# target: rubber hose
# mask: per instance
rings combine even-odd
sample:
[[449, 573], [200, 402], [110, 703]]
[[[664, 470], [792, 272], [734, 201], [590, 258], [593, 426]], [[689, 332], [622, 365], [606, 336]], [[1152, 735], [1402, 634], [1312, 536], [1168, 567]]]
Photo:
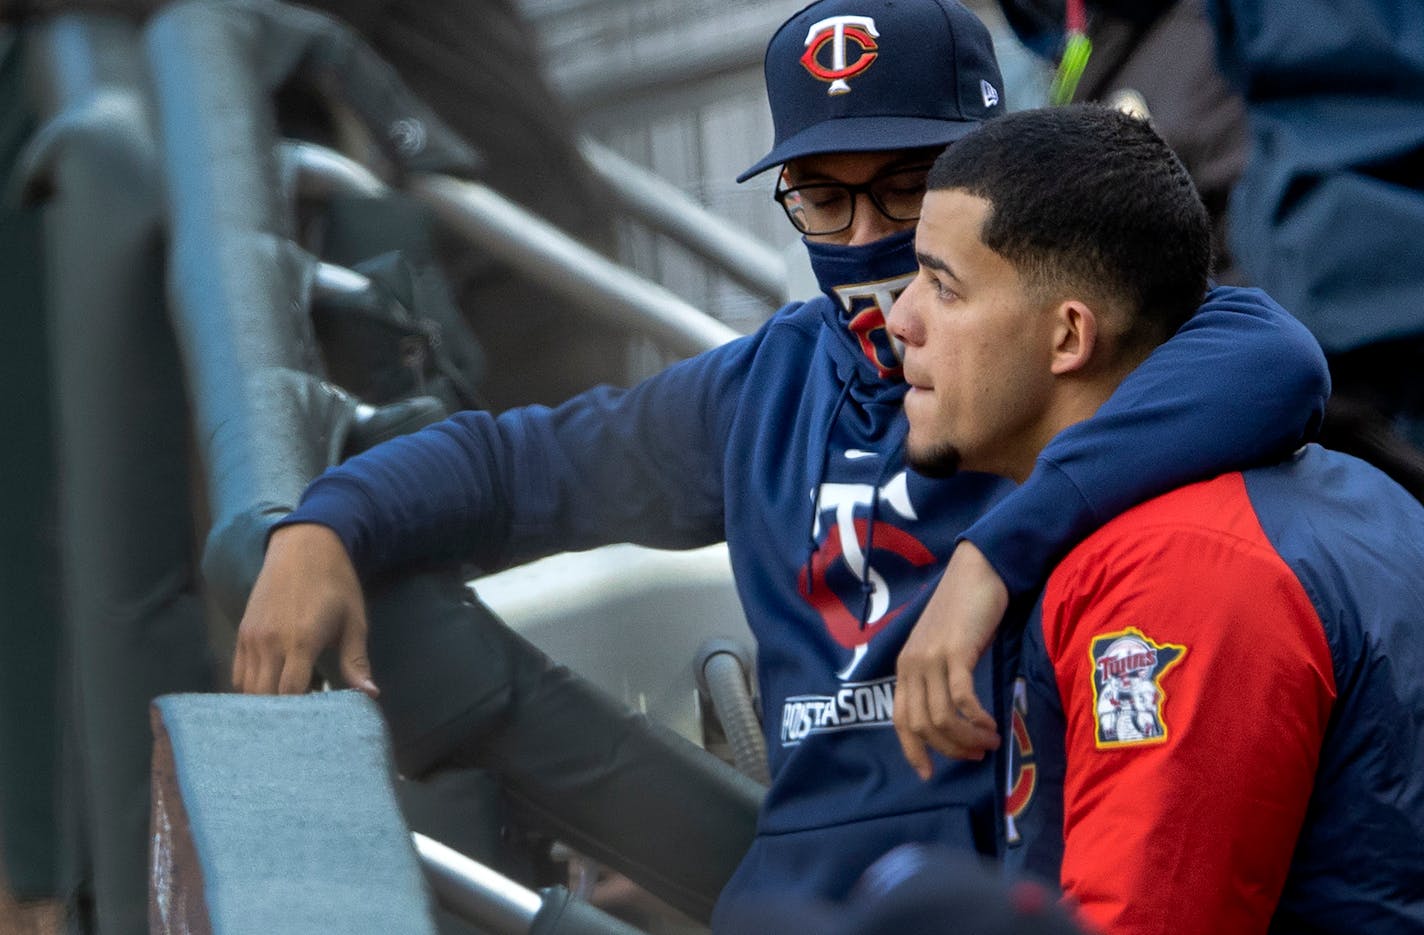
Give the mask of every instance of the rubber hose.
[[770, 785], [766, 744], [749, 689], [747, 675], [740, 660], [731, 652], [719, 651], [710, 654], [703, 663], [703, 675], [714, 710], [730, 743], [734, 763], [739, 771], [760, 783]]

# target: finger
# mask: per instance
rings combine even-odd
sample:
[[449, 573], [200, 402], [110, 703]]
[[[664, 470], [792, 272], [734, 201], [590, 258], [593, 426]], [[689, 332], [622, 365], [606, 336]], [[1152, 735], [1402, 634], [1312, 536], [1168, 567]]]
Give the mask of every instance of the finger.
[[982, 735], [967, 728], [967, 723], [960, 718], [957, 713], [951, 711], [944, 722], [945, 726], [928, 721], [917, 733], [923, 743], [929, 748], [950, 758], [976, 761], [984, 759], [986, 751]]
[[307, 653], [297, 649], [288, 653], [284, 662], [278, 682], [277, 690], [279, 694], [289, 695], [304, 694], [311, 688], [313, 661]]
[[951, 728], [939, 728], [932, 725], [919, 734], [930, 748], [950, 758], [975, 761], [982, 760], [990, 750], [996, 749], [998, 745], [997, 735], [983, 732], [979, 729], [967, 726], [968, 722], [959, 719], [958, 726]]
[[974, 734], [970, 724], [963, 719], [952, 703], [946, 670], [942, 668], [925, 679], [926, 726], [921, 732], [922, 739], [932, 748], [943, 754], [954, 758], [975, 760], [982, 759], [984, 752], [974, 741]]
[[[987, 751], [997, 747], [997, 734], [972, 723], [960, 715], [953, 702], [948, 682], [947, 669], [942, 666], [932, 666], [922, 682], [921, 696], [924, 709], [923, 718], [916, 718], [911, 726], [921, 742], [931, 749], [951, 758], [979, 761], [983, 759]], [[907, 713], [914, 715], [914, 708]]]
[[937, 732], [949, 732], [952, 736], [960, 718], [951, 698], [947, 666], [939, 665], [936, 670], [928, 674], [925, 680], [925, 703], [927, 711], [927, 720]]
[[953, 707], [961, 718], [979, 730], [997, 735], [997, 725], [994, 719], [983, 707], [974, 691], [973, 675], [972, 670], [950, 664], [948, 671], [948, 689]]
[[907, 762], [921, 779], [927, 781], [932, 777], [932, 762], [929, 757], [927, 748], [917, 735], [912, 732], [897, 727], [896, 732], [903, 753]]
[[892, 714], [892, 721], [905, 759], [922, 780], [928, 780], [932, 774], [932, 762], [918, 729], [923, 724], [921, 696], [918, 677], [902, 677], [897, 679], [897, 689]]
[[363, 616], [359, 616], [346, 626], [343, 632], [339, 650], [341, 671], [348, 684], [373, 698], [379, 697], [379, 691], [371, 676], [367, 647], [367, 630]]
[[255, 670], [254, 677], [250, 679], [246, 692], [253, 694], [277, 694], [282, 665], [280, 656], [269, 652], [264, 652], [255, 659]]
[[994, 719], [983, 709], [974, 693], [972, 670], [961, 670], [957, 676], [954, 664], [950, 663], [947, 668], [946, 680], [939, 686], [943, 693], [943, 716], [937, 724], [955, 749], [951, 750], [939, 748], [948, 755], [975, 760], [982, 759], [987, 752], [998, 749], [1001, 741]]
[[231, 672], [231, 682], [233, 690], [242, 693], [246, 656], [242, 640], [240, 636], [235, 646]]

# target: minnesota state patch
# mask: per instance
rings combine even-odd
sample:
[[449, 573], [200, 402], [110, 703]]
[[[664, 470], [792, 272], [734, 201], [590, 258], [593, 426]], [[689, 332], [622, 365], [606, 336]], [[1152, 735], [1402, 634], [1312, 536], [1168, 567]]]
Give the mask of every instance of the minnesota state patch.
[[1124, 630], [1095, 637], [1090, 644], [1091, 668], [1096, 716], [1095, 745], [1099, 749], [1163, 743], [1168, 739], [1168, 725], [1163, 711], [1167, 697], [1161, 683], [1162, 677], [1184, 657], [1188, 647], [1172, 644], [1159, 644], [1134, 626]]

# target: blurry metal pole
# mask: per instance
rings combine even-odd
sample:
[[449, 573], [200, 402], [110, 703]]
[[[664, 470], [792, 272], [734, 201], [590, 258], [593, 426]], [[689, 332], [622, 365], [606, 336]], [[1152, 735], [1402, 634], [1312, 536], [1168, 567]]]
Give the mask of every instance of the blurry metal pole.
[[580, 143], [581, 151], [616, 199], [618, 207], [716, 265], [730, 277], [753, 292], [777, 305], [781, 304], [786, 290], [787, 265], [780, 252], [762, 243], [710, 211], [663, 178], [591, 139], [585, 138]]
[[337, 151], [312, 143], [284, 138], [278, 145], [280, 171], [289, 199], [296, 196], [326, 199], [338, 194], [379, 197], [387, 193], [387, 187], [381, 179], [360, 163]]
[[488, 252], [539, 281], [558, 294], [611, 323], [647, 330], [652, 338], [678, 353], [689, 357], [740, 337], [738, 333], [665, 289], [622, 268], [483, 185], [440, 175], [419, 175], [411, 179], [409, 189], [419, 199], [432, 207], [438, 218]]
[[[0, 757], [0, 875], [21, 900], [47, 898], [59, 893], [59, 803], [54, 792], [59, 778], [60, 716], [55, 682], [59, 672], [60, 538], [53, 529], [60, 488], [54, 450], [57, 398], [47, 344], [50, 329], [45, 288], [46, 266], [40, 212], [10, 196], [0, 201], [0, 306], [6, 310], [6, 337], [0, 344], [0, 397], [8, 401], [0, 411], [0, 471], [5, 499], [0, 505], [0, 601]], [[0, 27], [0, 178], [11, 180], [25, 144], [37, 126], [39, 115], [27, 93], [21, 52], [10, 27]]]
[[[551, 77], [570, 111], [581, 116], [612, 106], [647, 108], [672, 93], [689, 91], [716, 94], [719, 80], [730, 76], [759, 74], [768, 38], [799, 4], [778, 0], [772, 3], [728, 4], [714, 17], [683, 17], [675, 29], [659, 31], [640, 44], [637, 56], [621, 59], [592, 37], [597, 54], [562, 55], [555, 61]], [[593, 17], [614, 4], [571, 0], [535, 3], [525, 0], [524, 7], [547, 35], [551, 18]], [[711, 8], [710, 4], [689, 4], [693, 7]], [[579, 6], [595, 8], [580, 11]]]
[[411, 833], [415, 848], [425, 874], [439, 902], [444, 908], [492, 935], [647, 935], [642, 930], [625, 923], [592, 905], [572, 897], [566, 888], [558, 885], [534, 892], [454, 850], [419, 833]]
[[25, 191], [42, 202], [61, 506], [57, 537], [62, 549], [63, 612], [73, 707], [68, 719], [79, 763], [64, 774], [63, 816], [83, 818], [83, 828], [90, 855], [98, 931], [104, 935], [135, 935], [148, 931], [147, 866], [150, 742], [148, 702], [161, 693], [212, 689], [205, 605], [196, 591], [194, 515], [190, 504], [189, 419], [180, 360], [164, 301], [162, 189], [149, 86], [136, 25], [120, 15], [69, 13], [39, 18], [26, 34], [33, 93], [44, 122], [26, 151]]
[[523, 935], [530, 930], [542, 904], [539, 894], [522, 886], [439, 842], [419, 833], [411, 833], [415, 848], [425, 874], [440, 904], [452, 912], [482, 928], [504, 935]]
[[[408, 185], [413, 196], [429, 205], [441, 221], [482, 249], [554, 291], [574, 305], [609, 322], [647, 331], [653, 339], [680, 355], [691, 356], [735, 339], [740, 334], [662, 287], [618, 266], [542, 219], [481, 184], [438, 175], [416, 175]], [[366, 168], [339, 153], [312, 144], [288, 141], [282, 144], [283, 170], [296, 176], [288, 179], [302, 195], [319, 195], [337, 191], [378, 195], [384, 184]]]

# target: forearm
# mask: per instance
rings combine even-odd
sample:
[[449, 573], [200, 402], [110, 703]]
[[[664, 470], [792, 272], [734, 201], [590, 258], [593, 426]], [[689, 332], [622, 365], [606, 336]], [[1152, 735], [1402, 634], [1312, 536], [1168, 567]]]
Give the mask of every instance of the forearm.
[[493, 420], [485, 413], [463, 413], [458, 418], [434, 425], [413, 435], [394, 439], [328, 470], [307, 488], [299, 507], [273, 528], [299, 523], [315, 523], [333, 529], [363, 576], [411, 564], [467, 559], [480, 563], [491, 560], [501, 549], [508, 524], [507, 497], [489, 459], [479, 455], [493, 429]]
[[631, 389], [595, 388], [554, 409], [533, 406], [502, 413], [464, 412], [410, 436], [393, 439], [328, 471], [308, 488], [298, 509], [283, 522], [316, 522], [336, 530], [363, 575], [413, 564], [469, 559], [487, 570], [546, 554], [625, 541], [663, 547], [689, 547], [717, 541], [722, 535], [722, 465], [727, 417], [742, 369], [725, 360], [747, 350], [741, 342], [677, 365]]

